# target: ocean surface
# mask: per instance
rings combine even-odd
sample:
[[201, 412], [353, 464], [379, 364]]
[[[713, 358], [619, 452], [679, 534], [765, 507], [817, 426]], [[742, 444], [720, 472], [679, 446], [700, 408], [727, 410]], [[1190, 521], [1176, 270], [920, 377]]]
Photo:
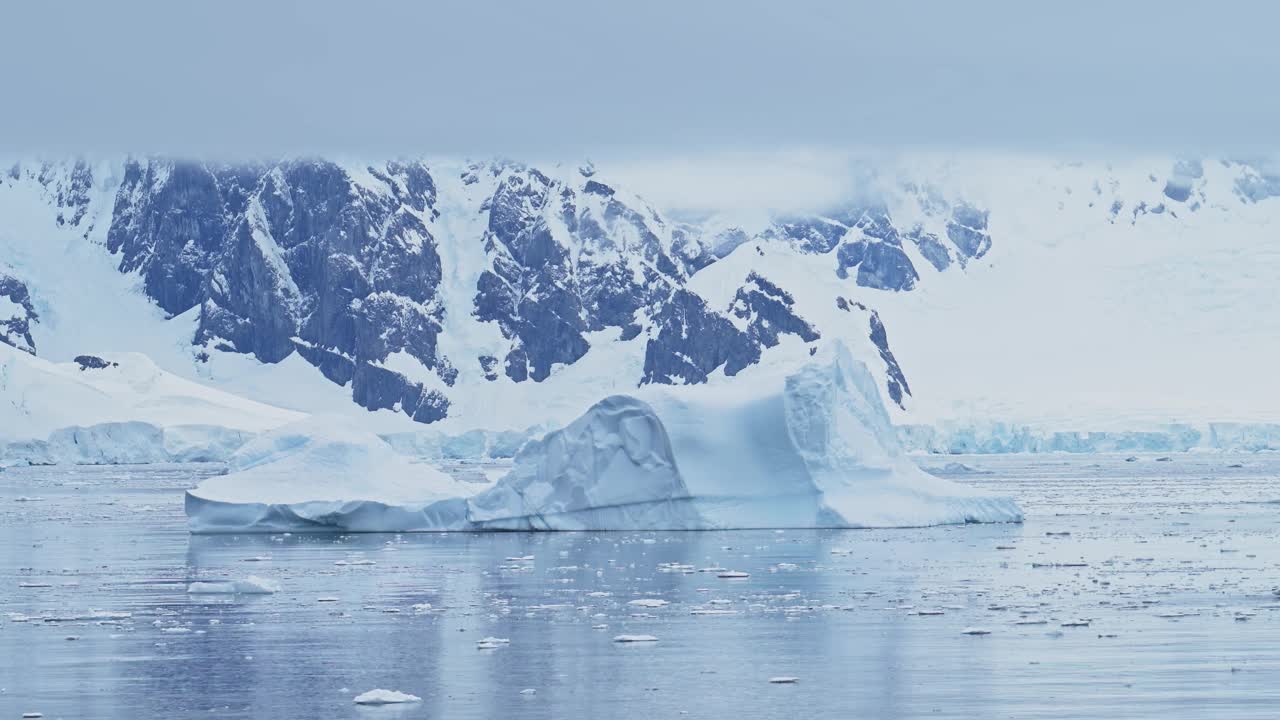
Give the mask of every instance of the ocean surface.
[[[1280, 456], [1203, 454], [1168, 456], [1006, 456], [921, 458], [921, 464], [955, 480], [1015, 495], [1028, 515], [1025, 523], [893, 530], [510, 534], [189, 536], [181, 493], [217, 466], [64, 467], [11, 469], [0, 474], [0, 719], [41, 712], [45, 718], [789, 718], [1276, 718], [1280, 710]], [[192, 594], [189, 585], [250, 579], [280, 588], [272, 594]], [[377, 687], [419, 695], [422, 701], [400, 706], [357, 707], [352, 698]], [[619, 635], [652, 635], [653, 642], [615, 642]]]

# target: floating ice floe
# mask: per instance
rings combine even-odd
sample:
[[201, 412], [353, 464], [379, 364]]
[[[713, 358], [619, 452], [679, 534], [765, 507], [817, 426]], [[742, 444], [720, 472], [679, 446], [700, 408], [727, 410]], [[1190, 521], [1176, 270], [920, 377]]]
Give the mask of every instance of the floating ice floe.
[[[519, 530], [695, 530], [752, 528], [834, 528], [901, 527], [978, 522], [1017, 522], [1023, 517], [1014, 501], [924, 473], [903, 452], [870, 372], [837, 342], [809, 364], [789, 374], [762, 369], [747, 383], [687, 387], [649, 386], [599, 401], [574, 422], [524, 446], [509, 474], [477, 495], [430, 466], [413, 464], [372, 434], [311, 419], [260, 435], [235, 454], [229, 475], [211, 478], [188, 493], [186, 505], [193, 533], [293, 530], [372, 531]], [[722, 578], [746, 576], [720, 568]]]
[[190, 594], [272, 594], [280, 591], [280, 586], [276, 581], [254, 576], [242, 580], [203, 582], [191, 582], [186, 590]]
[[397, 691], [382, 689], [374, 689], [356, 696], [353, 700], [354, 704], [367, 705], [381, 705], [420, 702], [421, 698], [414, 695]]
[[622, 634], [614, 637], [612, 642], [619, 643], [638, 643], [657, 642], [658, 638], [652, 635], [638, 634]]

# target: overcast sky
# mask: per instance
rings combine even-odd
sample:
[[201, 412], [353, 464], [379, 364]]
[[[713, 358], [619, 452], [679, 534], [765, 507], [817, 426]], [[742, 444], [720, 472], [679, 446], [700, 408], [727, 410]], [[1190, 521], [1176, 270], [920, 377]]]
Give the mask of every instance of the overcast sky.
[[1269, 2], [1041, 2], [1025, 0], [833, 2], [529, 0], [419, 2], [88, 0], [2, 3], [0, 142], [5, 150], [83, 149], [237, 154], [354, 151], [535, 155], [668, 154], [712, 148], [751, 149], [785, 146], [1005, 146], [1062, 144], [1248, 148], [1273, 146], [1280, 131], [1280, 4]]

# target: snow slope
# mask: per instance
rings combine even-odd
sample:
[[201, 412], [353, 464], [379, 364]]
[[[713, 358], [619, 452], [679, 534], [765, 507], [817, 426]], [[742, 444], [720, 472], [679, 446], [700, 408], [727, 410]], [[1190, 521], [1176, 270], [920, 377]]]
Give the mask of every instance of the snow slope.
[[[1274, 228], [1280, 225], [1280, 176], [1266, 163], [1251, 160], [1148, 157], [1066, 159], [1050, 155], [932, 153], [873, 159], [856, 171], [855, 193], [828, 211], [763, 211], [748, 224], [720, 214], [681, 224], [592, 168], [531, 168], [513, 163], [297, 161], [239, 167], [130, 158], [19, 164], [0, 176], [0, 341], [27, 347], [48, 360], [65, 361], [84, 352], [142, 351], [164, 370], [229, 392], [301, 412], [345, 414], [384, 436], [447, 435], [565, 425], [601, 396], [636, 393], [642, 383], [701, 383], [729, 387], [744, 383], [740, 365], [801, 366], [821, 341], [840, 340], [871, 369], [894, 424], [905, 425], [908, 448], [941, 452], [975, 448], [1039, 450], [1117, 447], [1276, 447], [1280, 386], [1269, 379], [1280, 354], [1280, 297], [1272, 290], [1280, 268]], [[307, 296], [303, 315], [276, 326], [273, 311], [296, 308], [294, 291]], [[281, 358], [258, 355], [240, 331], [264, 347], [290, 353]], [[259, 288], [260, 269], [280, 282]]]
[[0, 462], [17, 462], [149, 462], [222, 459], [252, 435], [297, 419], [300, 415], [210, 388], [161, 370], [145, 356], [137, 353], [109, 353], [85, 358], [86, 367], [74, 362], [53, 363], [0, 343]]
[[1222, 422], [1264, 424], [1280, 420], [1280, 386], [1269, 380], [1280, 354], [1280, 294], [1275, 293], [1275, 279], [1280, 277], [1280, 198], [1243, 192], [1256, 171], [1240, 163], [1205, 160], [1186, 197], [1168, 185], [1177, 163], [1157, 157], [1119, 162], [1066, 163], [1043, 157], [982, 155], [950, 165], [919, 158], [910, 172], [931, 178], [991, 208], [991, 235], [1004, 239], [962, 276], [938, 274], [914, 292], [889, 296], [876, 304], [893, 334], [894, 348], [911, 380], [915, 403], [899, 420], [915, 424], [973, 426], [996, 421], [1031, 426], [1039, 432], [1151, 430], [1170, 424]]

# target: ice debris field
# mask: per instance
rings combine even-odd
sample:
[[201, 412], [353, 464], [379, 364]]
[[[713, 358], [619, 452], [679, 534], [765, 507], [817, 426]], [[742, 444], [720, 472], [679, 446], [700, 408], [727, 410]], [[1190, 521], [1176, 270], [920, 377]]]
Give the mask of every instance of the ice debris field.
[[[874, 530], [747, 530], [722, 532], [295, 534], [190, 535], [178, 496], [217, 468], [211, 465], [27, 467], [0, 472], [0, 544], [16, 551], [0, 554], [0, 717], [38, 711], [48, 718], [227, 717], [420, 718], [719, 717], [729, 709], [757, 718], [832, 718], [1221, 718], [1269, 720], [1280, 700], [1280, 598], [1276, 594], [1280, 458], [1270, 454], [1118, 456], [957, 456], [933, 469], [965, 486], [1018, 497], [1025, 522]], [[408, 700], [378, 709], [358, 701]]]

